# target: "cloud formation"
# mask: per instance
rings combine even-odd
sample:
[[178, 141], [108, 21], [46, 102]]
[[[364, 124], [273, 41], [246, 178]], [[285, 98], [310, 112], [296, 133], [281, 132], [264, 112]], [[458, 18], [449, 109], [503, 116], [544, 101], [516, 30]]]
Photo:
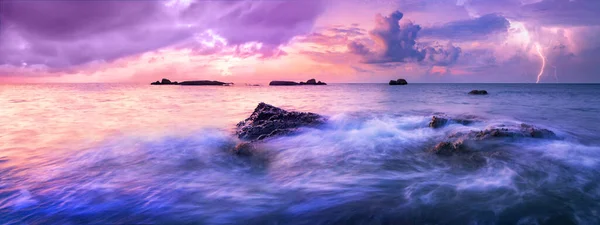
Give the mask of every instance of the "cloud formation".
[[142, 53], [176, 45], [199, 49], [200, 53], [207, 54], [219, 49], [212, 46], [205, 46], [194, 38], [207, 30], [211, 29], [227, 40], [227, 44], [232, 47], [252, 42], [261, 43], [261, 47], [257, 53], [267, 57], [280, 54], [279, 46], [286, 43], [295, 36], [310, 31], [316, 19], [324, 10], [323, 2], [318, 0], [296, 1], [292, 0], [274, 1], [196, 1], [189, 4], [179, 1], [119, 1], [115, 0], [101, 1], [62, 1], [3, 1], [0, 14], [0, 65], [40, 64], [52, 68], [64, 68], [99, 61], [109, 61], [135, 54]]
[[461, 53], [461, 49], [449, 43], [445, 45], [438, 45], [440, 44], [430, 45], [424, 44], [420, 45], [416, 42], [422, 27], [410, 21], [406, 22], [401, 21], [403, 17], [403, 13], [396, 11], [387, 16], [377, 15], [376, 18], [375, 28], [369, 33], [372, 40], [373, 40], [378, 51], [369, 49], [366, 45], [357, 41], [351, 41], [348, 45], [349, 52], [363, 56], [365, 63], [374, 64], [396, 63], [417, 62], [429, 65], [448, 66], [452, 65], [457, 60]]

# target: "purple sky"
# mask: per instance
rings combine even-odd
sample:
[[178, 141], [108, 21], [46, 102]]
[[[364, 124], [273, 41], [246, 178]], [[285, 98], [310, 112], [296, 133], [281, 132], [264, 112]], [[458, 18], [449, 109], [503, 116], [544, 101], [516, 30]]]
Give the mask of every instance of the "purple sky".
[[149, 82], [166, 76], [175, 80], [190, 79], [208, 79], [262, 82], [274, 79], [305, 79], [313, 77], [332, 82], [381, 82], [402, 77], [417, 82], [531, 82], [549, 83], [562, 82], [600, 82], [600, 1], [596, 0], [281, 0], [232, 0], [224, 1], [169, 0], [124, 1], [0, 0], [0, 82]]

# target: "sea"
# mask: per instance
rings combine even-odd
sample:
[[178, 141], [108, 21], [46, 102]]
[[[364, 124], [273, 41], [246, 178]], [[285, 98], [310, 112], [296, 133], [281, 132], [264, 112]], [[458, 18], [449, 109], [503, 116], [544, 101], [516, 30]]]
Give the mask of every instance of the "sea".
[[[350, 224], [458, 224], [462, 225], [499, 224], [600, 224], [600, 84], [414, 84], [402, 86], [390, 86], [386, 84], [332, 84], [325, 86], [160, 86], [132, 84], [0, 84], [0, 224]], [[273, 138], [257, 143], [257, 154], [250, 157], [233, 154], [232, 147], [241, 142], [235, 135], [236, 124], [249, 116], [261, 101], [290, 111], [314, 112], [325, 116], [328, 122], [324, 126], [303, 128], [292, 134]], [[523, 123], [553, 131], [559, 139], [529, 138], [513, 138], [502, 140], [503, 144], [477, 150], [499, 154], [484, 154], [483, 163], [471, 164], [467, 153], [445, 156], [432, 153], [431, 149], [453, 133], [483, 130], [497, 125]], [[427, 126], [433, 116], [477, 118], [477, 122], [468, 125], [452, 124], [436, 130]], [[472, 89], [487, 89], [488, 95], [468, 95]]]

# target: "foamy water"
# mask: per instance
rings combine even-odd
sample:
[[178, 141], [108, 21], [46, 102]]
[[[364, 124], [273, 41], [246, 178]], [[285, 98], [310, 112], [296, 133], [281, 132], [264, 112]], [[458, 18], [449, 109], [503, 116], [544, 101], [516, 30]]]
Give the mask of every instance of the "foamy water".
[[[338, 84], [316, 87], [194, 87], [134, 85], [87, 85], [0, 85], [0, 145], [0, 223], [59, 224], [103, 223], [268, 224], [592, 224], [600, 223], [600, 119], [600, 85], [414, 84], [400, 87], [374, 84], [352, 85]], [[238, 157], [229, 152], [239, 141], [232, 133], [236, 123], [246, 118], [260, 101], [290, 110], [309, 111], [328, 116], [329, 122], [320, 128], [305, 128], [295, 135], [278, 137], [259, 144], [257, 153], [251, 158]], [[494, 125], [527, 123], [552, 130], [559, 136], [559, 140], [529, 139], [503, 140], [480, 159], [475, 161], [463, 156], [441, 157], [427, 151], [454, 132], [486, 129]], [[475, 115], [481, 121], [467, 126], [452, 124], [439, 130], [427, 127], [431, 115]], [[489, 96], [470, 96], [465, 93], [472, 89], [487, 89]]]

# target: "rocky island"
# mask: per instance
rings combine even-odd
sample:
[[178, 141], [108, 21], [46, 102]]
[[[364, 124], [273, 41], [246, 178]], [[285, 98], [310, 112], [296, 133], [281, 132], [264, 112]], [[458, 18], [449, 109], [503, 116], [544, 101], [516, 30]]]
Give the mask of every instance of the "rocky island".
[[404, 79], [398, 79], [396, 80], [390, 80], [389, 85], [406, 85], [408, 84], [406, 80]]
[[202, 80], [194, 81], [190, 81], [176, 82], [178, 81], [171, 82], [169, 79], [163, 78], [162, 81], [157, 81], [150, 84], [153, 85], [174, 85], [193, 86], [204, 86], [208, 85], [213, 86], [224, 86], [234, 84], [232, 83], [228, 83], [217, 81]]
[[272, 81], [268, 84], [271, 86], [287, 86], [304, 85], [327, 85], [326, 83], [319, 81], [318, 82], [314, 79], [310, 79], [305, 82], [301, 82], [287, 81]]
[[485, 90], [473, 90], [471, 91], [467, 94], [474, 95], [486, 95], [489, 93]]

